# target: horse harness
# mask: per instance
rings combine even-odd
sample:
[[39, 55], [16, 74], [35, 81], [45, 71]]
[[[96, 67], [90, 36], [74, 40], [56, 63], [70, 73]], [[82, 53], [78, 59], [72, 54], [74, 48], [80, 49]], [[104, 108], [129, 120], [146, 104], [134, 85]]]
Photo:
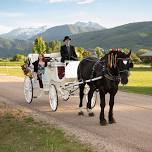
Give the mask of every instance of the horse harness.
[[97, 65], [100, 64], [102, 67], [102, 72], [103, 74], [101, 79], [104, 77], [112, 81], [114, 81], [119, 82], [120, 80], [120, 74], [117, 76], [112, 75], [108, 69], [106, 69], [106, 67], [105, 60], [100, 61], [102, 60], [98, 60], [93, 66], [92, 70], [91, 79], [94, 77], [95, 70]]

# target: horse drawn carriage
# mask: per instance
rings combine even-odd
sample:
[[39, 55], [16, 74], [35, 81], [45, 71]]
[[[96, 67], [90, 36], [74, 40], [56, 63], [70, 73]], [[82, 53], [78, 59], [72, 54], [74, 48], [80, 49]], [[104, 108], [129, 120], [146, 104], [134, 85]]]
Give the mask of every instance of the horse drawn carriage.
[[[112, 50], [103, 57], [104, 58], [99, 59], [92, 57], [85, 58], [81, 62], [77, 61], [68, 61], [64, 63], [60, 63], [60, 57], [55, 54], [45, 54], [45, 59], [48, 60], [49, 65], [45, 68], [45, 72], [42, 77], [43, 85], [43, 92], [49, 96], [49, 100], [50, 106], [52, 111], [56, 111], [58, 106], [58, 97], [64, 100], [68, 100], [71, 95], [76, 92], [79, 87], [79, 92], [80, 102], [79, 106], [80, 110], [79, 115], [83, 115], [82, 106], [83, 106], [82, 101], [83, 103], [83, 96], [86, 95], [87, 103], [87, 109], [89, 116], [94, 116], [93, 112], [90, 110], [95, 106], [97, 97], [97, 92], [99, 92], [100, 98], [100, 105], [101, 109], [100, 114], [100, 124], [105, 126], [107, 122], [104, 115], [105, 101], [105, 96], [108, 92], [110, 94], [109, 105], [110, 106], [108, 115], [109, 123], [114, 123], [115, 121], [113, 114], [114, 99], [116, 94], [118, 90], [118, 86], [120, 82], [124, 85], [128, 83], [129, 71], [133, 66], [133, 64], [130, 58], [131, 52], [127, 53], [117, 50]], [[24, 88], [24, 92], [25, 98], [28, 103], [32, 103], [32, 99], [39, 96], [35, 96], [35, 90], [40, 89], [38, 83], [37, 78], [33, 74], [34, 68], [33, 70], [32, 63], [36, 60], [38, 60], [38, 54], [28, 54], [29, 63], [24, 73], [25, 73]]]
[[[79, 61], [66, 61], [65, 63], [61, 63], [60, 61], [60, 57], [58, 53], [53, 53], [51, 54], [46, 54], [44, 55], [46, 60], [48, 61], [48, 65], [45, 69], [45, 71], [42, 77], [43, 86], [44, 86], [42, 90], [40, 89], [39, 84], [37, 78], [33, 75], [34, 68], [32, 64], [32, 63], [39, 59], [38, 58], [38, 54], [29, 54], [27, 58], [29, 63], [26, 65], [26, 69], [28, 69], [25, 75], [24, 82], [24, 93], [26, 102], [30, 104], [33, 100], [34, 98], [38, 98], [40, 96], [44, 94], [47, 94], [49, 99], [50, 107], [52, 111], [56, 111], [58, 107], [58, 101], [59, 97], [65, 101], [67, 101], [68, 100], [70, 96], [75, 95], [76, 90], [78, 90], [78, 86], [81, 85], [81, 82], [77, 82], [77, 70], [79, 63]], [[92, 108], [95, 106], [97, 97], [97, 92], [94, 92], [94, 94], [92, 100]], [[87, 94], [89, 90], [89, 86], [86, 86], [84, 92], [86, 96], [86, 101], [87, 99]]]

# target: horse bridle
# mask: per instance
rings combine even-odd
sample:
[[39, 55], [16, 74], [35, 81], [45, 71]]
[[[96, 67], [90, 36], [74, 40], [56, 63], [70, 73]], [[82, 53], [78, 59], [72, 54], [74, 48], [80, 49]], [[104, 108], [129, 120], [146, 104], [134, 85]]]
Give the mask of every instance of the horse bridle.
[[[116, 76], [112, 75], [108, 69], [107, 70], [107, 74], [103, 75], [108, 79], [114, 81], [118, 81], [119, 82], [121, 78], [120, 75], [122, 73], [128, 72], [127, 73], [130, 71], [125, 69], [123, 70], [119, 70], [118, 66], [117, 65], [118, 71], [118, 76]], [[131, 59], [129, 58], [124, 58], [126, 59], [122, 58], [117, 58], [117, 60], [126, 60], [127, 62]], [[126, 62], [126, 64], [127, 64], [127, 63]]]
[[[119, 69], [118, 67], [119, 74], [122, 73], [129, 72], [129, 70], [125, 70], [127, 69], [123, 70], [119, 70]], [[122, 58], [117, 58], [117, 60], [126, 60], [127, 62], [130, 61], [130, 58], [124, 58], [126, 59]], [[126, 62], [126, 64], [127, 64], [127, 63]]]

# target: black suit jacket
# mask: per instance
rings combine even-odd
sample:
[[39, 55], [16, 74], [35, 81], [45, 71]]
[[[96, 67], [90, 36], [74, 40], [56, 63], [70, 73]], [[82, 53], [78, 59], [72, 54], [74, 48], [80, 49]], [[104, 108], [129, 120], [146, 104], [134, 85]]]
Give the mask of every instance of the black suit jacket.
[[64, 46], [61, 46], [61, 51], [60, 49], [61, 57], [61, 62], [64, 62], [66, 60], [77, 60], [77, 55], [76, 55], [74, 46], [71, 46], [70, 44], [70, 52], [68, 52], [66, 45], [62, 45]]

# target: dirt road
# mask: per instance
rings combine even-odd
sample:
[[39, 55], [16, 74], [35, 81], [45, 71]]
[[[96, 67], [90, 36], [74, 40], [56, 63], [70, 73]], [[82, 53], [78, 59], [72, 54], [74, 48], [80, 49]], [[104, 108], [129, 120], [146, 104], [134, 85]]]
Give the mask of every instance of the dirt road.
[[[75, 97], [70, 98], [70, 100], [65, 102], [60, 99], [58, 111], [54, 113], [50, 112], [49, 104], [47, 96], [41, 97], [40, 99], [36, 99], [29, 105], [25, 102], [23, 92], [23, 79], [19, 78], [4, 76], [0, 75], [0, 96], [18, 105], [20, 105], [37, 112], [45, 117], [49, 120], [54, 120], [55, 123], [62, 127], [67, 131], [77, 136], [81, 140], [86, 143], [90, 143], [98, 151], [133, 152], [152, 152], [152, 97], [150, 96], [140, 95], [128, 93], [119, 92], [116, 97], [114, 111], [114, 115], [117, 122], [116, 124], [109, 125], [102, 127], [99, 124], [99, 109], [100, 111], [99, 103], [99, 99], [96, 106], [93, 111], [95, 112], [95, 117], [92, 118], [88, 117], [87, 112], [85, 112], [85, 116], [81, 117], [77, 115], [78, 109], [79, 98]], [[108, 107], [108, 94], [106, 100], [107, 102], [106, 111], [106, 117], [107, 119]]]

